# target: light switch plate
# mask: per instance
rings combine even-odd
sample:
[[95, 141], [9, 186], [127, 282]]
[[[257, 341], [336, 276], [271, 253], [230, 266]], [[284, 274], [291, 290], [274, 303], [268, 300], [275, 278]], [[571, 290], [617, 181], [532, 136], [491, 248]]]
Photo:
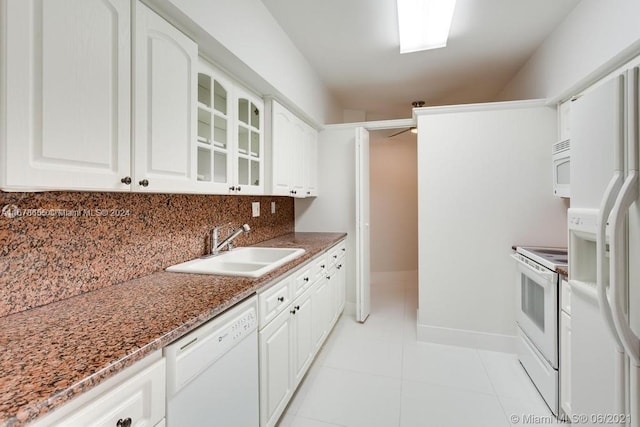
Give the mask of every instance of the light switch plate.
[[271, 213], [274, 214], [275, 214], [276, 210], [276, 203], [277, 202], [273, 201], [271, 203]]
[[260, 202], [252, 202], [252, 216], [255, 217], [259, 217], [260, 215]]

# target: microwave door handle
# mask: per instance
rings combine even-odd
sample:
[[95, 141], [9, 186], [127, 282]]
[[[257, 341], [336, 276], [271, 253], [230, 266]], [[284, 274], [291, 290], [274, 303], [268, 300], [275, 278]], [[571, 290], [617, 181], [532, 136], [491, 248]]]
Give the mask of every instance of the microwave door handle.
[[519, 265], [523, 266], [528, 270], [534, 274], [543, 277], [548, 281], [552, 281], [555, 277], [556, 273], [550, 272], [551, 271], [547, 272], [548, 271], [543, 272], [536, 270], [521, 260], [517, 255], [513, 254], [510, 256], [519, 263]]

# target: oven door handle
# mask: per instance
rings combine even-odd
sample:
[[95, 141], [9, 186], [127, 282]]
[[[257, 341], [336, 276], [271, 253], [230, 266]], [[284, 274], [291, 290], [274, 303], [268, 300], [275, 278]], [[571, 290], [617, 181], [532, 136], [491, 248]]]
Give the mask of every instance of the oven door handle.
[[511, 256], [520, 266], [524, 266], [527, 270], [534, 274], [543, 278], [550, 282], [556, 278], [557, 273], [549, 271], [539, 271], [535, 269], [520, 259], [520, 257], [516, 254], [512, 254]]

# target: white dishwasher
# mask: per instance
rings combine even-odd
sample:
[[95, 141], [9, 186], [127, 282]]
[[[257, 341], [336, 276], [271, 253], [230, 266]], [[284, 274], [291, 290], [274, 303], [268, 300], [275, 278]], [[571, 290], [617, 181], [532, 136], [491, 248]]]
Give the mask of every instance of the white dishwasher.
[[259, 400], [258, 351], [256, 301], [255, 296], [235, 306], [164, 348], [167, 365], [167, 414], [166, 418], [168, 427], [204, 427], [213, 426], [236, 427], [257, 427], [259, 423]]

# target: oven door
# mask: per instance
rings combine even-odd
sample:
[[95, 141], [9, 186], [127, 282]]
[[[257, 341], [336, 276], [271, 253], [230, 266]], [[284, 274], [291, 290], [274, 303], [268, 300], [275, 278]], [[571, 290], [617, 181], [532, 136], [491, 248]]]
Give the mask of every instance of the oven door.
[[511, 255], [518, 263], [517, 295], [518, 307], [516, 316], [518, 325], [554, 369], [558, 369], [558, 274], [519, 254]]

